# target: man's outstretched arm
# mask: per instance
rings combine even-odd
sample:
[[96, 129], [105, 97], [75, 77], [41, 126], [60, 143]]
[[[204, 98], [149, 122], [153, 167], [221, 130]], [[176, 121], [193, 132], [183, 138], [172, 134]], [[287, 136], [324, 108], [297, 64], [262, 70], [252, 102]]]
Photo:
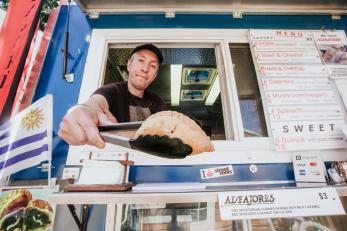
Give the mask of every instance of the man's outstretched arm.
[[95, 94], [90, 97], [88, 101], [83, 104], [79, 104], [69, 109], [65, 116], [60, 124], [60, 128], [58, 133], [59, 137], [63, 139], [71, 145], [82, 145], [86, 144], [93, 145], [99, 148], [103, 148], [105, 145], [105, 143], [99, 135], [99, 131], [97, 127], [98, 124], [108, 124], [117, 123], [117, 120], [112, 114], [109, 110], [109, 106], [105, 97], [99, 94]]

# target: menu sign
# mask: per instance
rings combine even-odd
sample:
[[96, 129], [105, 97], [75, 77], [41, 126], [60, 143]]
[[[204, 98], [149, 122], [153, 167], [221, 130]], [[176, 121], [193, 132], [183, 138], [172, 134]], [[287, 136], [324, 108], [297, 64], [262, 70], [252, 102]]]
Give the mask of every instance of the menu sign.
[[[274, 139], [276, 150], [281, 151], [286, 151], [294, 145], [296, 150], [308, 150], [317, 149], [316, 146], [319, 146], [320, 149], [327, 149], [332, 147], [330, 146], [334, 146], [334, 148], [342, 148], [346, 147], [343, 133], [341, 129], [342, 125], [344, 124], [343, 120], [338, 120], [329, 122], [313, 121], [312, 122], [306, 121], [271, 122], [271, 128]], [[294, 151], [294, 148], [290, 149]]]
[[313, 37], [311, 32], [306, 31], [294, 30], [250, 30], [249, 35], [251, 42], [258, 41], [288, 41], [297, 42], [301, 41], [305, 42], [309, 44], [313, 41]]
[[268, 114], [271, 121], [277, 121], [275, 122], [286, 121], [302, 121], [319, 120], [323, 121], [324, 120], [342, 120], [343, 116], [339, 106], [337, 105], [327, 105], [323, 107], [321, 106], [300, 105], [296, 106], [272, 106]]
[[304, 91], [305, 90], [301, 91], [284, 91], [286, 92], [275, 91], [271, 92], [269, 91], [265, 93], [268, 106], [279, 105], [305, 105], [326, 104], [335, 104], [336, 100], [333, 92], [328, 90], [322, 91], [308, 91], [310, 90]]
[[[308, 188], [304, 189], [286, 189], [272, 190], [234, 191], [218, 192], [218, 200], [220, 211], [221, 220], [250, 219], [255, 219], [292, 217], [311, 216], [338, 215], [346, 214], [335, 188]], [[299, 226], [305, 228], [299, 230], [306, 230], [306, 227], [318, 227], [322, 230], [330, 230], [322, 225], [312, 226], [315, 222], [311, 222], [305, 225]]]
[[253, 58], [256, 68], [259, 85], [264, 97], [263, 100], [264, 107], [267, 112], [266, 117], [270, 124], [274, 146], [277, 151], [302, 150], [341, 148], [347, 147], [347, 143], [343, 138], [343, 134], [340, 127], [344, 122], [341, 110], [329, 79], [330, 73], [328, 68], [321, 62], [321, 54], [315, 44], [315, 40], [312, 33], [307, 31], [293, 30], [251, 30], [249, 35]]
[[276, 64], [275, 65], [271, 64], [259, 64], [258, 67], [258, 71], [260, 75], [260, 77], [312, 77], [316, 78], [321, 77], [326, 77], [330, 76], [325, 66], [318, 64], [320, 65], [306, 65], [300, 64], [296, 65]]
[[251, 43], [252, 46], [254, 50], [258, 52], [265, 51], [310, 51], [315, 50], [315, 45], [313, 41], [314, 40], [308, 40], [312, 42], [302, 41], [298, 40], [300, 41], [255, 41]]
[[261, 64], [264, 63], [316, 63], [320, 64], [321, 60], [318, 52], [317, 51], [313, 52], [297, 51], [284, 51], [282, 52], [255, 52], [255, 56], [257, 63]]
[[316, 79], [318, 78], [287, 78], [283, 77], [285, 78], [263, 78], [262, 81], [263, 86], [265, 90], [273, 91], [278, 90], [289, 90], [293, 89], [300, 90], [330, 90], [331, 88], [330, 81], [326, 78]]
[[313, 32], [313, 36], [318, 48], [324, 62], [327, 66], [330, 73], [331, 78], [335, 79], [338, 78], [347, 78], [347, 40], [346, 35], [344, 31], [324, 31], [320, 32]]

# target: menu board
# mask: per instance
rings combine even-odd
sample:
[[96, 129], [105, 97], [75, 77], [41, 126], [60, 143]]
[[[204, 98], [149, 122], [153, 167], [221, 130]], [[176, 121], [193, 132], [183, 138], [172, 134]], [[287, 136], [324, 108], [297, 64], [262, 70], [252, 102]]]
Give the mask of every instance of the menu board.
[[[334, 73], [339, 73], [338, 76], [346, 70], [336, 70], [331, 68], [322, 57], [322, 50], [318, 48], [317, 38], [322, 38], [322, 34], [315, 34], [307, 31], [293, 30], [250, 30], [249, 36], [252, 54], [256, 69], [258, 81], [263, 98], [263, 103], [270, 130], [273, 140], [275, 150], [280, 151], [324, 149], [337, 148], [343, 148], [347, 147], [341, 127], [344, 123], [342, 112], [329, 78]], [[343, 38], [341, 31], [330, 38]], [[347, 55], [346, 57], [346, 68], [347, 66]]]
[[322, 31], [320, 32], [312, 32], [313, 36], [323, 60], [327, 67], [330, 73], [330, 77], [334, 79], [343, 78], [347, 78], [347, 40], [346, 35], [344, 31]]
[[346, 109], [347, 109], [347, 39], [346, 35], [344, 31], [324, 31], [320, 32], [313, 32], [314, 39], [316, 43], [322, 58], [329, 72], [331, 80], [333, 78], [335, 82]]

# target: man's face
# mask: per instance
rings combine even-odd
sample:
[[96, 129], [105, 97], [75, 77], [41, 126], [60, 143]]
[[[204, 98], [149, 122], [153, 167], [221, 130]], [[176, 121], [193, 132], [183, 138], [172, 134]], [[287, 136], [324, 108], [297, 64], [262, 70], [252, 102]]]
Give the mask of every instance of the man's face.
[[144, 90], [153, 82], [157, 75], [159, 68], [159, 63], [156, 54], [149, 50], [140, 50], [135, 53], [132, 58], [128, 60], [127, 67], [129, 74], [128, 82], [137, 90]]

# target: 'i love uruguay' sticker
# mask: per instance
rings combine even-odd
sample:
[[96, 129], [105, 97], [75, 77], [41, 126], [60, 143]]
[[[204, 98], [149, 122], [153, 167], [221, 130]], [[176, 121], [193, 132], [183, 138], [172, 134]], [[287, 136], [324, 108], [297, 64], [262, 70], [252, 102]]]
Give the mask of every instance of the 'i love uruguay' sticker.
[[200, 170], [201, 179], [215, 178], [218, 177], [226, 176], [230, 175], [234, 175], [234, 171], [233, 170], [232, 165], [227, 165], [225, 166], [221, 166], [213, 168], [203, 169]]

